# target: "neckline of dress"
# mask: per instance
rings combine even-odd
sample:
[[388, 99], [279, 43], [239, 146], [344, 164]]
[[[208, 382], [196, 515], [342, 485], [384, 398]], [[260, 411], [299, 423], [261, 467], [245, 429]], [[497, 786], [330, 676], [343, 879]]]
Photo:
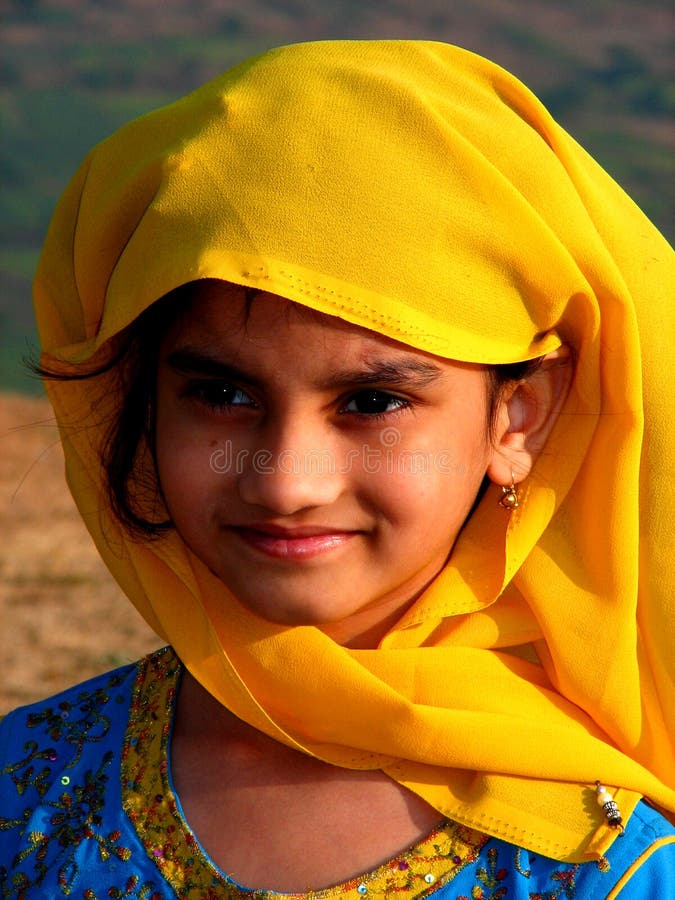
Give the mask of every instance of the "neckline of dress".
[[212, 861], [188, 823], [173, 785], [170, 762], [170, 749], [176, 701], [183, 668], [172, 648], [166, 647], [142, 659], [137, 666], [126, 733], [123, 742], [121, 771], [122, 805], [144, 848], [165, 879], [183, 900], [312, 900], [326, 900], [337, 897], [355, 900], [388, 896], [392, 893], [409, 898], [421, 898], [452, 880], [463, 868], [476, 860], [488, 836], [448, 820], [443, 821], [425, 838], [374, 869], [336, 885], [300, 893], [285, 893], [268, 889], [249, 888], [240, 884]]

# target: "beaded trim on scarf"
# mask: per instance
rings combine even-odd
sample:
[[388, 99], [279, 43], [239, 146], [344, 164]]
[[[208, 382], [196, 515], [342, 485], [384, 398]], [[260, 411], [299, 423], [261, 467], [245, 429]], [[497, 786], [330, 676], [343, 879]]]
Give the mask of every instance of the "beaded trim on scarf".
[[166, 648], [140, 661], [134, 687], [128, 726], [122, 750], [122, 795], [124, 808], [148, 854], [179, 897], [188, 900], [255, 900], [317, 900], [339, 896], [351, 900], [405, 896], [411, 900], [428, 896], [453, 879], [466, 865], [475, 862], [487, 839], [486, 835], [449, 821], [444, 822], [421, 842], [370, 872], [333, 887], [300, 894], [281, 894], [277, 892], [243, 888], [228, 878], [211, 862], [183, 817], [170, 782], [169, 761], [170, 736], [181, 666], [172, 649]]

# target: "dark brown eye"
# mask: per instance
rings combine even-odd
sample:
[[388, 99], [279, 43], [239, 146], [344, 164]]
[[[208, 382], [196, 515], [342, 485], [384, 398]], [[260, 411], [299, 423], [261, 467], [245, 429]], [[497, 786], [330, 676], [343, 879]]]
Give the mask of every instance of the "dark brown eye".
[[375, 390], [362, 391], [352, 396], [344, 408], [348, 412], [353, 412], [363, 415], [380, 415], [397, 410], [407, 405], [407, 401], [402, 398], [393, 395], [383, 391]]
[[188, 391], [188, 395], [195, 397], [201, 402], [213, 408], [224, 408], [236, 406], [254, 406], [252, 399], [241, 389], [231, 383], [214, 381], [206, 381], [192, 385]]

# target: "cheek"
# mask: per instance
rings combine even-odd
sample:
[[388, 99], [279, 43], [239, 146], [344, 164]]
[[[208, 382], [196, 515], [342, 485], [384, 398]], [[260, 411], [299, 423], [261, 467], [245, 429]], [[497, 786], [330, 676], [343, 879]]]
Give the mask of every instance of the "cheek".
[[386, 467], [370, 481], [370, 488], [390, 520], [416, 528], [419, 534], [436, 535], [440, 529], [444, 539], [452, 538], [462, 525], [474, 502], [483, 480], [487, 463], [487, 452], [483, 440], [465, 446], [449, 448], [445, 444], [414, 451], [404, 450], [388, 456]]
[[181, 530], [192, 521], [203, 519], [208, 509], [208, 498], [214, 493], [214, 484], [218, 479], [217, 473], [213, 471], [210, 461], [209, 445], [191, 439], [178, 429], [171, 428], [170, 423], [160, 428], [161, 423], [158, 417], [158, 428], [156, 442], [156, 455], [159, 484], [170, 515], [177, 527]]

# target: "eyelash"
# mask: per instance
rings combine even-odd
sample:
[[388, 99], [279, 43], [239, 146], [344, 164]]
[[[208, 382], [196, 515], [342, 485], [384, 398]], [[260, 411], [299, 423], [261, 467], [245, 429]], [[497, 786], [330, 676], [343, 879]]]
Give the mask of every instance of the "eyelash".
[[[381, 421], [412, 407], [412, 401], [383, 390], [371, 389], [358, 391], [348, 395], [346, 401], [341, 404], [339, 411], [340, 415], [349, 415], [359, 420], [371, 423]], [[218, 381], [206, 382], [201, 381], [187, 386], [185, 396], [193, 398], [211, 410], [228, 413], [236, 408], [258, 409], [258, 404], [242, 389], [231, 383]], [[366, 412], [347, 408], [357, 400], [363, 401], [366, 397], [377, 405], [385, 403], [388, 408], [394, 403], [394, 408], [373, 412]], [[225, 399], [228, 394], [245, 399], [243, 403]]]
[[[360, 391], [351, 395], [347, 403], [343, 404], [341, 411], [342, 414], [351, 414], [361, 420], [366, 420], [369, 422], [379, 422], [394, 415], [397, 415], [412, 407], [411, 401], [402, 397], [398, 396], [382, 390], [373, 389], [369, 390]], [[396, 406], [392, 409], [376, 412], [365, 413], [355, 410], [349, 411], [346, 407], [358, 398], [369, 396], [371, 400], [375, 398], [380, 401], [386, 400], [389, 407], [393, 402]]]
[[[257, 404], [240, 388], [228, 382], [213, 381], [199, 382], [188, 385], [185, 391], [185, 397], [196, 399], [200, 403], [212, 410], [228, 411], [236, 407], [256, 408]], [[247, 402], [234, 403], [223, 398], [228, 392], [247, 398]]]

